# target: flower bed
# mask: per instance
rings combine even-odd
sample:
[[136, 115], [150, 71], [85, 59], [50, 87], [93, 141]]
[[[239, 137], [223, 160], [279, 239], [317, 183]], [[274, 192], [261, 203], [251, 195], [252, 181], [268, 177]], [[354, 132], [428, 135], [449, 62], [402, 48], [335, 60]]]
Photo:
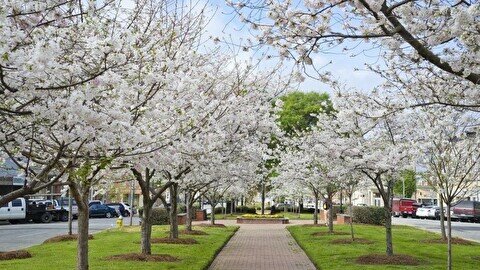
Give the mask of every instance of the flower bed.
[[246, 215], [242, 215], [242, 216], [237, 218], [237, 223], [240, 224], [287, 224], [289, 223], [289, 219], [284, 217], [283, 215], [261, 215], [251, 214], [247, 214]]

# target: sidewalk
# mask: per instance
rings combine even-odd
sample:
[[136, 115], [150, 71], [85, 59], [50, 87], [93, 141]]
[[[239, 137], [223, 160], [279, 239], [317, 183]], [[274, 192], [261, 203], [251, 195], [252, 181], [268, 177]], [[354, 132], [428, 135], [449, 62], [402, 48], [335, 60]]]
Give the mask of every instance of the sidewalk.
[[[316, 268], [286, 229], [286, 225], [274, 224], [239, 224], [240, 228], [214, 260], [209, 269], [212, 270], [315, 270]], [[221, 220], [217, 222], [227, 225], [236, 225], [234, 220]], [[293, 221], [296, 223], [306, 223], [302, 222]]]

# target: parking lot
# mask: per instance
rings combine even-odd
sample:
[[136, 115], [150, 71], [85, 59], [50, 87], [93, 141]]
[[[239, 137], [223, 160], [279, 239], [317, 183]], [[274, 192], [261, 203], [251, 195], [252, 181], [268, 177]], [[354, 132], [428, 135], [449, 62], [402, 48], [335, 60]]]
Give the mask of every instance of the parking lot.
[[[472, 223], [466, 222], [452, 221], [452, 236], [459, 237], [475, 241], [480, 242], [480, 223]], [[407, 225], [434, 232], [440, 233], [440, 220], [419, 219], [407, 218], [393, 218], [393, 225]]]
[[[58, 235], [67, 234], [68, 232], [68, 222], [37, 223], [32, 223], [12, 225], [4, 221], [0, 226], [0, 252], [5, 251], [16, 250], [29, 247], [35, 245], [40, 244], [47, 239]], [[110, 228], [116, 227], [116, 218], [91, 218], [89, 224], [90, 232], [93, 233]], [[76, 233], [77, 224], [76, 220], [73, 221], [73, 232]], [[133, 217], [133, 224], [138, 225], [139, 221], [138, 217]], [[130, 218], [125, 218], [124, 223], [129, 225]]]

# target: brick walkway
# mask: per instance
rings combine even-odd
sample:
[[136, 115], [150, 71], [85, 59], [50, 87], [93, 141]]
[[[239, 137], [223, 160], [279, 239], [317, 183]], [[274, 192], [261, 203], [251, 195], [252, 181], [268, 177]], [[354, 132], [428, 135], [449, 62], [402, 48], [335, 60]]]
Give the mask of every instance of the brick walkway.
[[[259, 225], [245, 224], [241, 224], [240, 228], [223, 249], [216, 258], [209, 269], [212, 270], [315, 270], [315, 267], [287, 230], [285, 225], [275, 225], [265, 224]], [[223, 220], [218, 223], [223, 223], [227, 225], [235, 225]]]

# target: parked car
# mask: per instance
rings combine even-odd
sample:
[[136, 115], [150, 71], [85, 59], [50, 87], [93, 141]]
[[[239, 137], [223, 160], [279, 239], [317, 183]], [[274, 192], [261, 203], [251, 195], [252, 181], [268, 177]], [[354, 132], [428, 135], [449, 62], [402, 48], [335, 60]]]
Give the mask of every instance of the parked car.
[[416, 216], [420, 218], [424, 218], [439, 219], [440, 217], [440, 208], [439, 206], [429, 205], [428, 206], [424, 206], [417, 209], [416, 212]]
[[411, 217], [415, 217], [416, 215], [416, 211], [421, 205], [416, 203], [416, 201], [412, 199], [404, 199], [394, 198], [392, 204], [392, 215], [395, 216], [399, 216], [406, 217], [410, 216]]
[[89, 217], [107, 217], [105, 218], [118, 217], [119, 215], [117, 213], [115, 209], [103, 204], [94, 204], [89, 207]]
[[[67, 197], [61, 197], [58, 199], [53, 201], [56, 201], [55, 208], [58, 209], [64, 209], [68, 211], [69, 209], [69, 198]], [[78, 215], [78, 206], [76, 201], [72, 198], [70, 198], [72, 209], [72, 215], [75, 219]]]
[[89, 207], [96, 204], [103, 204], [103, 202], [99, 200], [92, 200], [90, 201], [89, 202]]
[[133, 213], [134, 216], [136, 213], [136, 209], [131, 207], [128, 203], [121, 203], [124, 205], [125, 209], [128, 213], [130, 216], [130, 213]]
[[453, 204], [451, 208], [451, 215], [452, 219], [457, 219], [461, 221], [466, 221], [479, 222], [480, 220], [480, 202], [476, 201], [472, 201], [462, 200]]
[[122, 216], [125, 217], [129, 216], [130, 214], [126, 209], [123, 203], [108, 203], [106, 205], [116, 210], [117, 214]]

